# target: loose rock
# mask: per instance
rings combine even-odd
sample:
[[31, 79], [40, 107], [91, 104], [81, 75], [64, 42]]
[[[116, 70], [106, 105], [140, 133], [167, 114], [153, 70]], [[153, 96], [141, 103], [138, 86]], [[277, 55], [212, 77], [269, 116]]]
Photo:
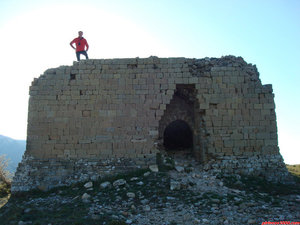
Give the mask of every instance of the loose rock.
[[88, 189], [92, 187], [93, 187], [93, 183], [92, 182], [88, 182], [83, 186]]
[[179, 172], [184, 172], [184, 167], [180, 166], [175, 166], [176, 171]]
[[256, 224], [256, 220], [254, 219], [250, 219], [246, 222], [249, 224]]
[[131, 192], [128, 192], [127, 195], [128, 198], [135, 198], [135, 193]]
[[143, 208], [144, 211], [149, 212], [151, 209], [149, 205], [145, 205]]
[[150, 172], [146, 172], [145, 174], [144, 172], [144, 177], [148, 177], [150, 174]]
[[100, 188], [103, 189], [111, 187], [111, 183], [109, 181], [105, 181], [107, 182], [104, 182], [100, 184]]
[[158, 172], [159, 170], [157, 165], [156, 164], [154, 165], [150, 165], [149, 168], [152, 172]]
[[89, 200], [91, 197], [89, 194], [85, 193], [82, 195], [82, 200], [85, 201]]
[[181, 186], [181, 184], [179, 182], [172, 180], [170, 182], [170, 190], [180, 190]]
[[113, 184], [114, 187], [122, 186], [126, 184], [126, 180], [122, 179], [121, 179], [114, 181]]

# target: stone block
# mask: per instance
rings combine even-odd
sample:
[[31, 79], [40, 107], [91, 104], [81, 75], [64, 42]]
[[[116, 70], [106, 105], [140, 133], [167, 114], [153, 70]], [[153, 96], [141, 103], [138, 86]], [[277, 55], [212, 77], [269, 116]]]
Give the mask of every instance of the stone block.
[[271, 103], [267, 103], [263, 105], [263, 108], [266, 110], [271, 109], [275, 109], [275, 104]]
[[85, 117], [91, 117], [91, 110], [86, 110], [82, 111], [82, 116]]

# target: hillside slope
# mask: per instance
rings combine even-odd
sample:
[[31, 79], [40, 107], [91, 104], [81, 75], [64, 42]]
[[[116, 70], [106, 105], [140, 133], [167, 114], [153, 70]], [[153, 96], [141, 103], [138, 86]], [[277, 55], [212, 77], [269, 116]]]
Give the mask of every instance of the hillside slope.
[[0, 155], [5, 155], [5, 157], [8, 161], [9, 160], [8, 170], [12, 173], [14, 173], [18, 165], [18, 164], [21, 160], [23, 155], [26, 148], [26, 141], [24, 140], [15, 140], [11, 138], [1, 135], [0, 136]]

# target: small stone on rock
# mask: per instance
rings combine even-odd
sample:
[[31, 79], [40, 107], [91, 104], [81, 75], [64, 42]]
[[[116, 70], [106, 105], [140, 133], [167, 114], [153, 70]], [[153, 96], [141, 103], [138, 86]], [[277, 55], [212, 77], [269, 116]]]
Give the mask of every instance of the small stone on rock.
[[220, 203], [220, 200], [218, 199], [212, 199], [211, 198], [212, 202], [216, 203]]
[[135, 193], [131, 192], [128, 192], [127, 195], [128, 198], [135, 198]]
[[85, 193], [82, 195], [82, 200], [88, 200], [91, 196], [89, 194]]
[[104, 182], [100, 184], [100, 188], [104, 189], [107, 188], [111, 186], [111, 183], [109, 181], [105, 181], [107, 182]]
[[113, 186], [116, 187], [121, 186], [126, 184], [126, 180], [122, 179], [118, 179], [120, 180], [117, 180], [113, 182]]
[[241, 199], [237, 197], [234, 197], [234, 200], [237, 201], [241, 201]]
[[150, 201], [148, 199], [144, 199], [140, 201], [142, 202], [141, 203], [144, 205], [145, 205]]
[[209, 223], [209, 220], [204, 218], [203, 220], [202, 218], [202, 222], [205, 223]]
[[100, 215], [97, 215], [93, 214], [92, 217], [93, 220], [99, 220], [101, 218]]
[[137, 183], [137, 185], [141, 185], [140, 186], [144, 184], [142, 181], [141, 181]]
[[24, 210], [24, 213], [29, 213], [31, 210], [31, 208], [28, 208]]
[[157, 165], [156, 164], [154, 165], [150, 165], [149, 168], [152, 172], [158, 172], [159, 170]]
[[151, 209], [149, 205], [146, 205], [143, 207], [144, 211], [149, 212]]
[[145, 174], [144, 172], [144, 177], [146, 177], [150, 175], [150, 172], [146, 172]]
[[250, 224], [255, 224], [256, 222], [257, 221], [253, 219], [249, 219], [247, 223]]
[[85, 189], [86, 187], [87, 189], [92, 187], [93, 185], [93, 183], [92, 182], [88, 182], [84, 185]]
[[184, 172], [184, 167], [180, 166], [175, 166], [176, 171], [179, 172]]
[[181, 186], [179, 182], [172, 180], [171, 179], [170, 186], [170, 190], [180, 190]]

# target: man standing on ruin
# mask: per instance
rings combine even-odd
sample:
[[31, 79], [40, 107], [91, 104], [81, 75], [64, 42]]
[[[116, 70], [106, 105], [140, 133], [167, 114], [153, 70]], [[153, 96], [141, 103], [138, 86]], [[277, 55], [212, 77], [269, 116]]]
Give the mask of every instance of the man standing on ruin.
[[[76, 50], [76, 56], [78, 61], [80, 61], [80, 54], [83, 54], [86, 58], [87, 59], [88, 59], [87, 50], [88, 52], [89, 46], [86, 39], [82, 37], [83, 33], [84, 32], [80, 31], [78, 33], [79, 36], [72, 41], [70, 43], [71, 47]], [[76, 46], [76, 49], [73, 45], [74, 42]]]

